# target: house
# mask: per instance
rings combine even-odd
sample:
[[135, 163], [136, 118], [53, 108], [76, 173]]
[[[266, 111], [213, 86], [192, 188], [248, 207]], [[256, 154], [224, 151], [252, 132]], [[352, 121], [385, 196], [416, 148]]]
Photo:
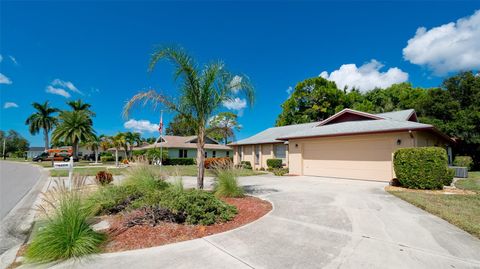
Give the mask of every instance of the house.
[[441, 133], [431, 125], [418, 122], [416, 112], [412, 109], [378, 114], [372, 114], [349, 109], [345, 109], [322, 121], [310, 123], [270, 128], [248, 138], [230, 144], [234, 149], [234, 162], [249, 161], [255, 169], [266, 168], [266, 160], [272, 158], [279, 158], [283, 160], [284, 166], [289, 167], [289, 174], [316, 176], [385, 181], [389, 181], [395, 177], [393, 166], [393, 154], [398, 148], [409, 147], [437, 146], [446, 148], [451, 162], [451, 150], [450, 146], [453, 142], [449, 137]]
[[30, 159], [41, 154], [45, 151], [45, 147], [38, 147], [32, 146], [34, 147], [29, 147], [29, 148], [26, 152], [28, 160], [29, 159]]
[[[139, 147], [136, 147], [132, 150], [138, 150], [154, 148], [162, 148], [168, 152], [168, 158], [197, 158], [197, 136], [175, 136], [165, 135], [167, 136], [162, 136], [162, 139], [158, 143], [154, 144], [150, 144]], [[218, 157], [233, 157], [233, 152], [231, 147], [223, 145], [211, 138], [207, 137], [205, 144], [205, 158]], [[123, 149], [119, 150], [119, 156], [124, 157]], [[109, 149], [109, 151], [113, 151], [116, 149]]]

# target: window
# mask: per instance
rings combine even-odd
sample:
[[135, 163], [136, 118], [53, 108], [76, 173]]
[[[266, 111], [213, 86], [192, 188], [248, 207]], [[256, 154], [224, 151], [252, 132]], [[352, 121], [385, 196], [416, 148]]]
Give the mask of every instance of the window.
[[278, 144], [274, 146], [274, 150], [275, 158], [282, 159], [285, 163], [286, 155], [286, 145], [282, 144]]
[[212, 157], [215, 158], [216, 156], [216, 151], [213, 151], [212, 153]]
[[208, 152], [206, 150], [204, 154], [206, 159], [207, 157], [208, 159]]
[[257, 164], [259, 164], [260, 154], [260, 147], [259, 145], [255, 145], [255, 164], [259, 165]]
[[230, 157], [230, 151], [226, 151], [226, 157]]
[[185, 149], [179, 149], [179, 158], [187, 158], [187, 150]]

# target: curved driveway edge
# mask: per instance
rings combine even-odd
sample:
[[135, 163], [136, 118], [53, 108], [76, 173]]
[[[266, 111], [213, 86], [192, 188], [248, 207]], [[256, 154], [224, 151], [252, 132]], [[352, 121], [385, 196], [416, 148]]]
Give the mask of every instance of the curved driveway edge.
[[241, 182], [251, 194], [270, 200], [274, 206], [273, 211], [252, 223], [234, 230], [194, 240], [145, 249], [97, 255], [81, 262], [68, 262], [57, 264], [54, 268], [254, 268], [480, 268], [480, 240], [439, 218], [417, 208], [383, 191], [386, 183], [312, 177], [276, 177], [267, 175], [241, 178]]

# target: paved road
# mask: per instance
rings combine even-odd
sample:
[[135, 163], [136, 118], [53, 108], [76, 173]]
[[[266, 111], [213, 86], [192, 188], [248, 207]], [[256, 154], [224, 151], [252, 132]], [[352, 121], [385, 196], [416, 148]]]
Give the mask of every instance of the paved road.
[[41, 175], [37, 167], [27, 164], [16, 162], [0, 161], [0, 220], [4, 218], [17, 203], [23, 198], [39, 179]]
[[[254, 176], [242, 178], [241, 182], [253, 194], [269, 200], [275, 205], [273, 211], [257, 221], [235, 230], [199, 239], [163, 246], [119, 253], [101, 254], [81, 263], [68, 262], [56, 265], [55, 268], [221, 268], [436, 268], [480, 268], [480, 240], [472, 236], [443, 220], [417, 208], [385, 192], [384, 183], [310, 177], [288, 177]], [[184, 178], [186, 187], [194, 184], [194, 179]]]

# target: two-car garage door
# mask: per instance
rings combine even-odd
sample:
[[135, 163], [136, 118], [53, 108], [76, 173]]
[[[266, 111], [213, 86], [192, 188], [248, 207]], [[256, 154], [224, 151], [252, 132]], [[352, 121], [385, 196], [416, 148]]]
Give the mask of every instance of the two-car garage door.
[[386, 181], [392, 180], [392, 157], [393, 147], [391, 139], [382, 139], [374, 140], [370, 139], [348, 140], [339, 139], [338, 141], [312, 142], [303, 145], [303, 174], [306, 175], [360, 179]]

